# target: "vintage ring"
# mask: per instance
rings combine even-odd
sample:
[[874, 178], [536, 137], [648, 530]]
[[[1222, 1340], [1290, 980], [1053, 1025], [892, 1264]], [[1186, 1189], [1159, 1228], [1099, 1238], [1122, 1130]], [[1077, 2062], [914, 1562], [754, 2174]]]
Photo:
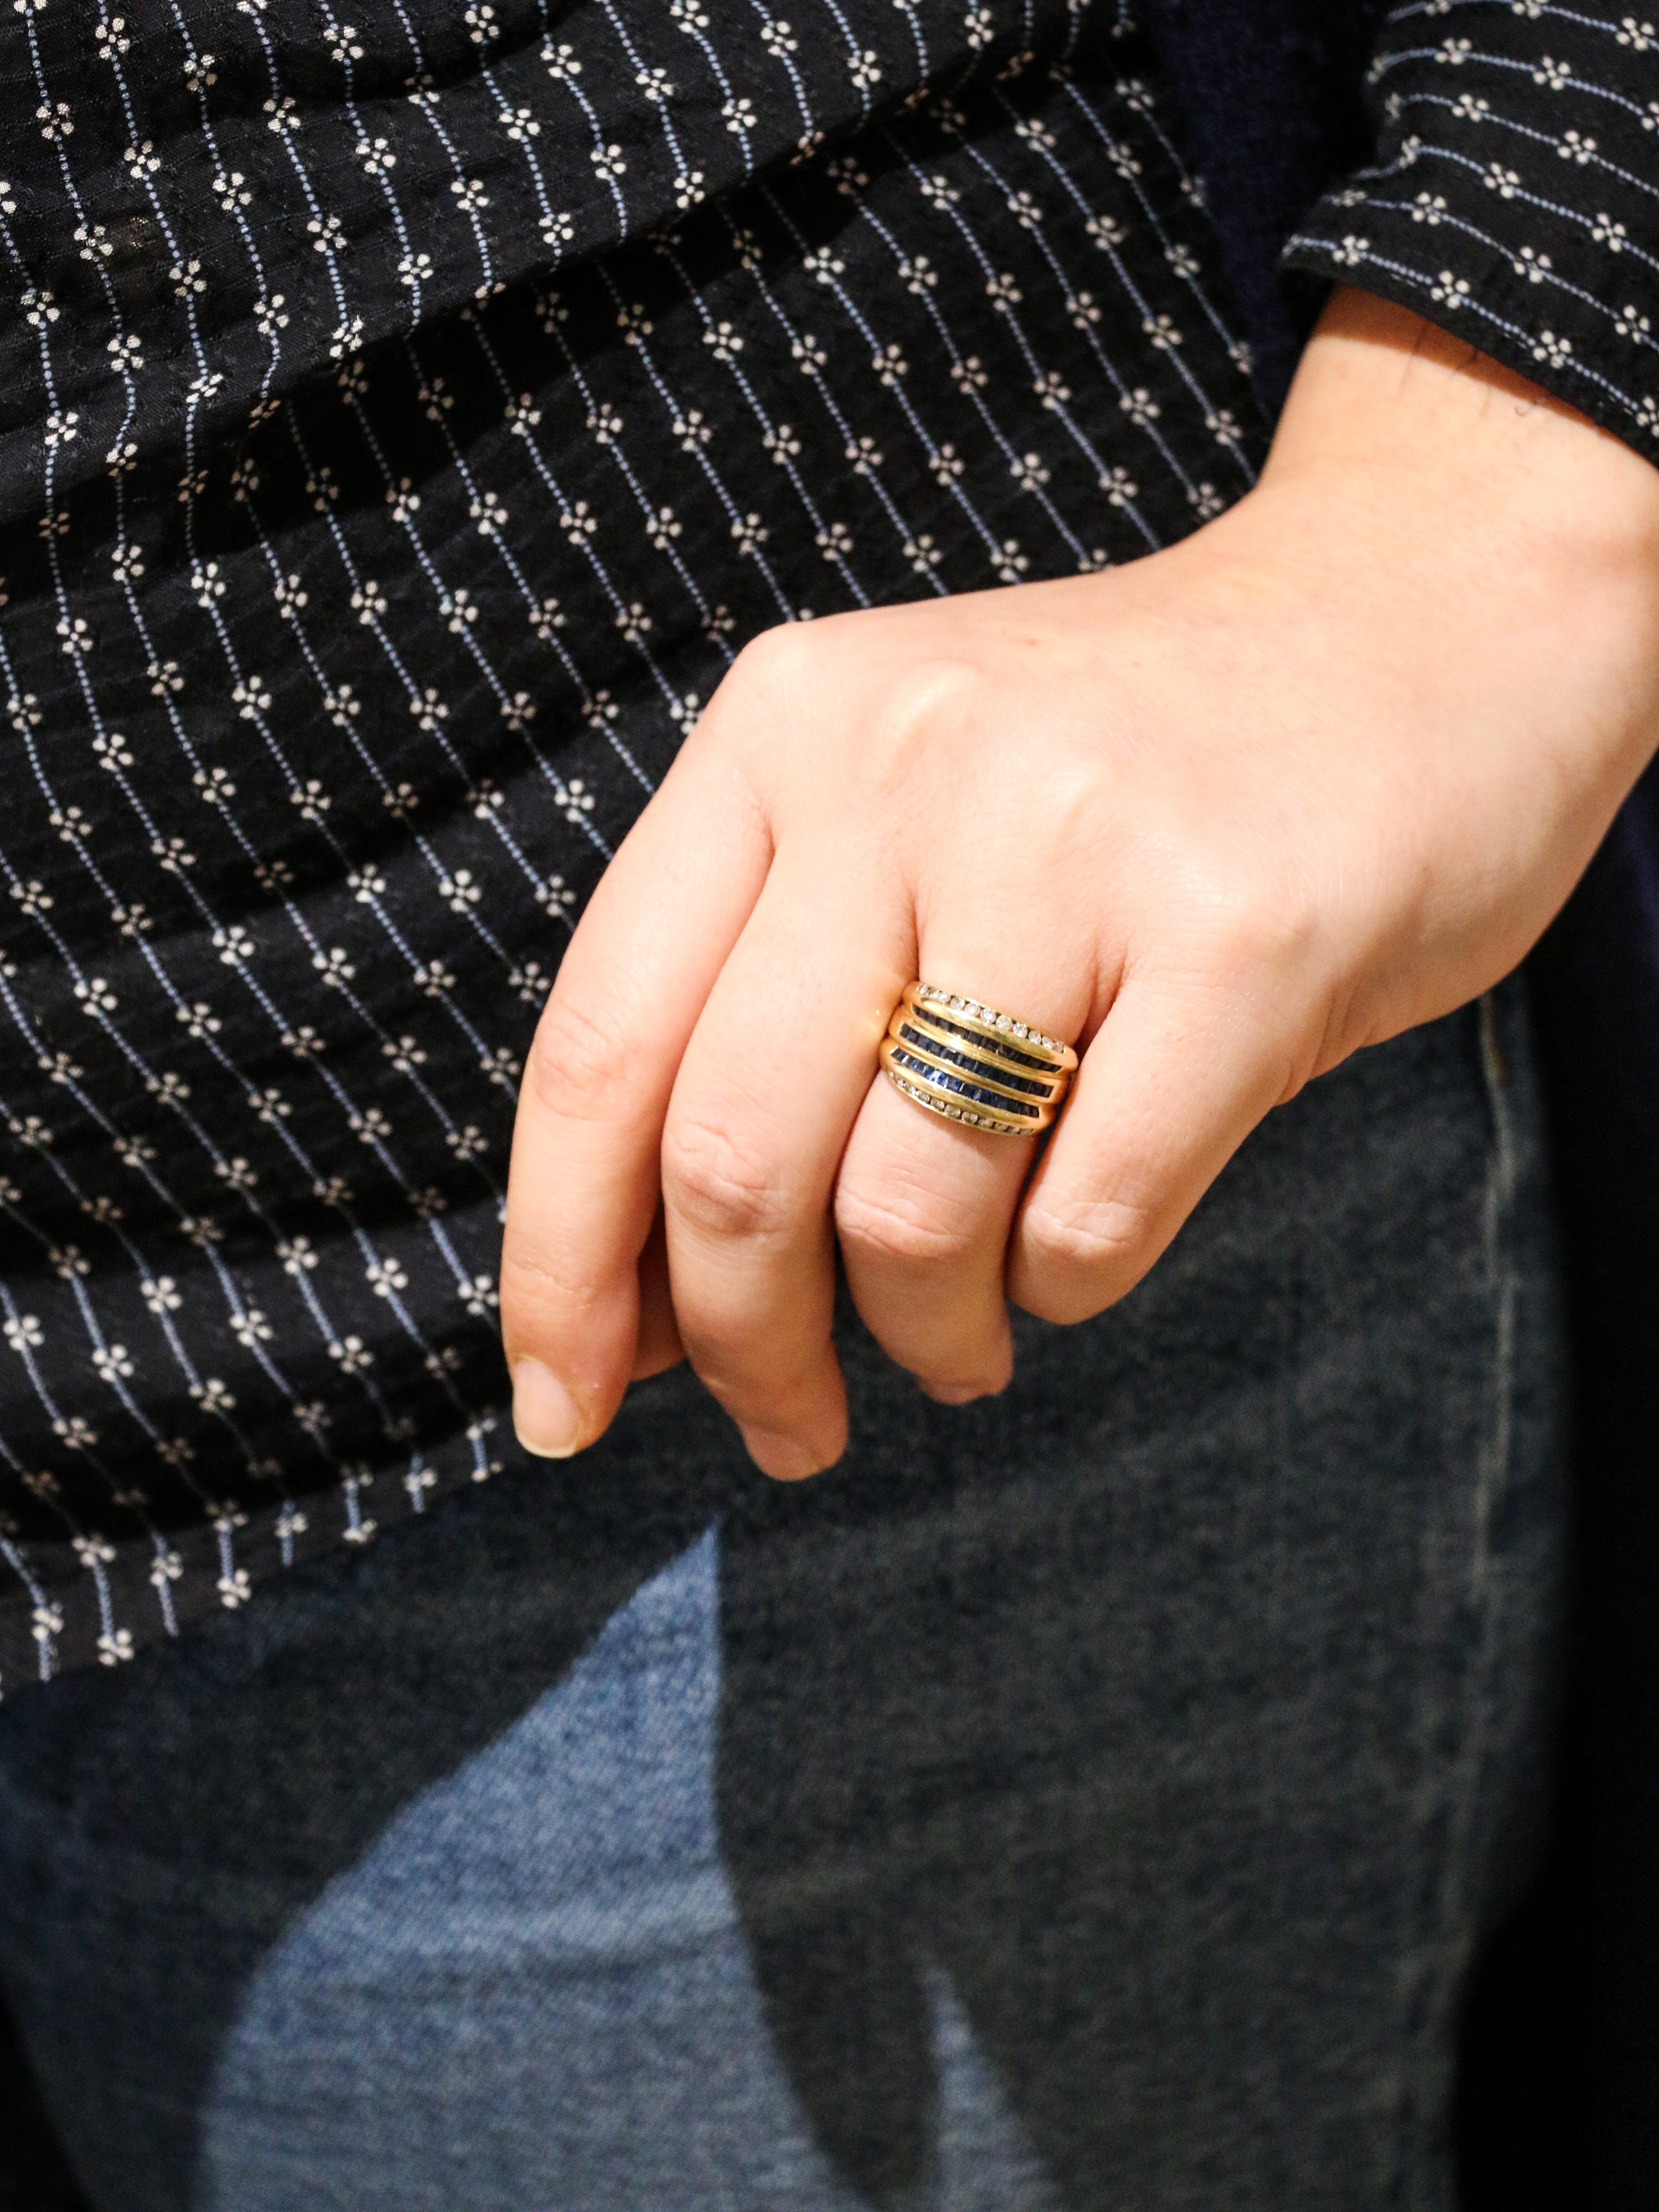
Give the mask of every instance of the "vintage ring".
[[1079, 1062], [1074, 1049], [1037, 1028], [966, 996], [917, 981], [907, 986], [891, 1016], [879, 1053], [880, 1064], [890, 1082], [912, 1103], [948, 1118], [990, 1133], [1012, 1135], [1036, 1134], [1052, 1126]]

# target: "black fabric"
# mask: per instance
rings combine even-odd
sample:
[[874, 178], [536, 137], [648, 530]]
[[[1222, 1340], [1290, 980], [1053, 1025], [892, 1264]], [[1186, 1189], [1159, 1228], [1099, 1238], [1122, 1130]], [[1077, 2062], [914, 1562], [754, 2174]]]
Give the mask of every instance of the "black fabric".
[[1659, 450], [1659, 28], [1606, 0], [1573, 9], [1531, 0], [1414, 0], [1389, 11], [1368, 75], [1376, 143], [1373, 161], [1321, 200], [1290, 240], [1286, 265], [1395, 298], [1539, 382], [1658, 462]]
[[4, 2148], [0, 2148], [0, 2212], [92, 2212], [52, 2128], [10, 2017], [0, 2006], [0, 2112], [5, 2121]]
[[1325, 190], [1368, 157], [1374, 140], [1364, 107], [1365, 69], [1384, 0], [1147, 0], [1141, 11], [1167, 76], [1201, 176], [1224, 263], [1252, 345], [1257, 386], [1268, 410], [1276, 414], [1323, 293], [1322, 285], [1286, 285], [1279, 264], [1289, 235]]
[[1659, 1177], [1656, 1177], [1655, 1101], [1659, 1096], [1659, 959], [1644, 956], [1659, 927], [1659, 786], [1651, 774], [1625, 811], [1574, 898], [1531, 962], [1544, 1061], [1551, 1078], [1577, 1383], [1579, 1650], [1558, 1847], [1544, 1893], [1512, 1942], [1508, 1970], [1516, 1998], [1504, 2030], [1548, 2061], [1530, 2110], [1511, 2081], [1492, 2100], [1516, 2135], [1574, 2158], [1575, 2195], [1606, 2212], [1647, 2212], [1659, 2177], [1659, 1513], [1656, 1513], [1654, 1346], [1659, 1337]]
[[[10, 50], [71, 96], [73, 135], [27, 141], [12, 187], [15, 324], [0, 652], [17, 764], [0, 852], [8, 907], [0, 1104], [10, 1127], [3, 1250], [4, 1680], [125, 1654], [319, 1547], [357, 1543], [510, 1453], [494, 1305], [500, 1203], [519, 1060], [574, 914], [743, 640], [771, 623], [889, 599], [1091, 568], [1170, 541], [1246, 489], [1266, 440], [1210, 231], [1163, 113], [1154, 54], [1108, 9], [884, 8], [850, 46], [742, 7], [704, 17], [578, 7], [544, 38], [535, 19], [479, 18], [477, 45], [439, 10], [410, 43], [396, 9], [365, 10], [337, 61], [306, 5], [177, 23], [131, 12], [94, 69], [50, 47], [51, 12], [12, 20]], [[849, 151], [809, 143], [858, 118], [870, 113]], [[926, 66], [945, 88], [912, 106]]]

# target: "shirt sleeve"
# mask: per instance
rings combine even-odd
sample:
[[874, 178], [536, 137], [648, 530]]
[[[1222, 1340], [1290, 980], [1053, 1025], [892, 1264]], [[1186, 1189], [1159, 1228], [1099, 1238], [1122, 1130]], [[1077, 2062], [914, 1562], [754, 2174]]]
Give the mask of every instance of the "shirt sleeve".
[[1547, 0], [1413, 0], [1389, 9], [1372, 53], [1368, 94], [1376, 135], [1376, 160], [1318, 200], [1286, 245], [1286, 268], [1356, 285], [1412, 308], [1522, 373], [1659, 463], [1659, 24], [1600, 0], [1555, 6]]

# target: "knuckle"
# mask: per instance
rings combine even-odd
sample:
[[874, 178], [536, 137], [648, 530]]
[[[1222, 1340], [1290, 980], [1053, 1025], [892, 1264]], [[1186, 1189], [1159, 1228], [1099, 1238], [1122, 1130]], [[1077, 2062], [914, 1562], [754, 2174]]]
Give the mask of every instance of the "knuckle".
[[608, 1019], [584, 1004], [575, 992], [556, 988], [545, 1006], [532, 1041], [526, 1074], [536, 1103], [554, 1114], [583, 1121], [615, 1120], [623, 1115], [629, 1102], [628, 1051], [613, 1013]]
[[781, 727], [803, 736], [817, 727], [825, 698], [842, 688], [824, 643], [809, 633], [830, 626], [835, 617], [821, 623], [777, 625], [745, 642], [717, 687], [687, 742], [686, 753], [719, 763], [721, 773], [734, 774], [752, 794], [772, 790], [781, 768], [776, 735]]
[[878, 788], [886, 793], [898, 791], [939, 743], [958, 738], [974, 724], [981, 710], [985, 684], [980, 672], [966, 659], [937, 655], [913, 661], [886, 681], [878, 707], [861, 739], [869, 775]]
[[1077, 1319], [1097, 1310], [1128, 1288], [1149, 1266], [1159, 1245], [1156, 1222], [1148, 1207], [1115, 1194], [1081, 1201], [1033, 1203], [1020, 1226], [1028, 1272], [1045, 1302], [1031, 1309], [1052, 1319]]
[[699, 1112], [673, 1116], [665, 1133], [662, 1150], [662, 1176], [665, 1200], [675, 1212], [709, 1235], [722, 1238], [774, 1240], [785, 1231], [790, 1220], [780, 1170], [767, 1152], [732, 1122]]
[[1317, 890], [1297, 880], [1297, 871], [1280, 856], [1270, 866], [1243, 866], [1236, 854], [1206, 854], [1188, 864], [1176, 908], [1188, 918], [1182, 936], [1196, 966], [1230, 987], [1283, 978], [1297, 969], [1319, 933], [1320, 915]]
[[1215, 957], [1224, 978], [1243, 983], [1252, 977], [1277, 978], [1294, 970], [1305, 953], [1313, 927], [1311, 918], [1299, 902], [1260, 893], [1242, 896], [1218, 928]]
[[837, 1192], [835, 1212], [836, 1229], [844, 1250], [905, 1270], [947, 1269], [967, 1260], [976, 1240], [938, 1195], [925, 1191], [901, 1189], [884, 1194], [845, 1186]]
[[732, 672], [741, 683], [761, 684], [794, 674], [800, 665], [805, 638], [798, 624], [779, 623], [762, 630], [744, 643], [733, 664]]
[[502, 1247], [498, 1286], [503, 1341], [512, 1352], [546, 1345], [572, 1333], [585, 1334], [602, 1315], [613, 1296], [613, 1287], [562, 1258], [558, 1253], [514, 1232], [510, 1223]]
[[702, 724], [710, 736], [729, 735], [734, 727], [742, 728], [758, 720], [769, 727], [777, 711], [787, 708], [799, 690], [814, 658], [817, 641], [805, 634], [813, 625], [781, 624], [758, 633], [742, 647], [715, 693]]

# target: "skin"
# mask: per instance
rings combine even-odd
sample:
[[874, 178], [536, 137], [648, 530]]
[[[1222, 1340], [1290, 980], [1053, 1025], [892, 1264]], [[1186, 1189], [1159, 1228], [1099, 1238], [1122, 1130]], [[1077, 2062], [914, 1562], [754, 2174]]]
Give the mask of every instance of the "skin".
[[[1659, 740], [1659, 471], [1570, 409], [1405, 310], [1352, 290], [1335, 295], [1307, 349], [1259, 488], [1182, 544], [1106, 574], [843, 616], [766, 633], [742, 654], [605, 877], [569, 947], [539, 1025], [518, 1105], [500, 1287], [518, 1431], [531, 1451], [567, 1456], [603, 1432], [630, 1380], [688, 1357], [769, 1475], [798, 1478], [832, 1465], [847, 1443], [846, 1396], [830, 1336], [836, 1239], [859, 1310], [879, 1342], [935, 1397], [957, 1403], [1002, 1388], [1012, 1370], [1008, 1300], [1054, 1322], [1076, 1322], [1120, 1299], [1154, 1263], [1225, 1161], [1269, 1109], [1354, 1051], [1466, 1003], [1513, 969], [1559, 908]], [[968, 1130], [910, 1105], [877, 1073], [876, 1048], [899, 990], [916, 975], [1006, 1008], [1079, 1046], [1083, 1065], [1048, 1146]]]

